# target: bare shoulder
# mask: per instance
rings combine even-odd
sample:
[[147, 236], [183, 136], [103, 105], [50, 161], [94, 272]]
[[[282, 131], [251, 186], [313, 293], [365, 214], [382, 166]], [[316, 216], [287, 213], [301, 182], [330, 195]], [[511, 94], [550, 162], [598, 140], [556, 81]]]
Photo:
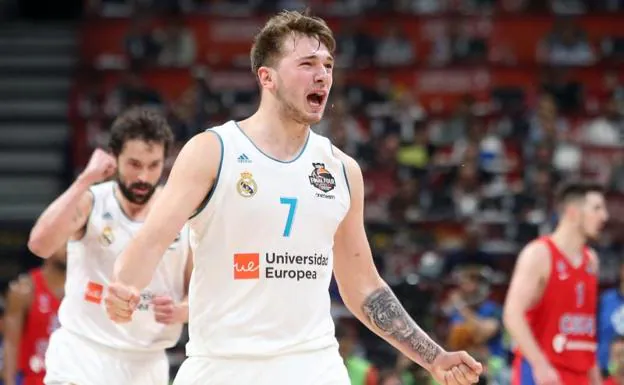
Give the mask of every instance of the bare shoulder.
[[532, 241], [523, 248], [518, 256], [517, 265], [517, 269], [523, 271], [527, 274], [540, 275], [548, 275], [550, 272], [550, 251], [545, 242], [539, 239], [537, 239]]
[[215, 131], [206, 131], [192, 137], [183, 147], [177, 157], [173, 167], [179, 172], [181, 171], [196, 177], [213, 177], [219, 166], [222, 155], [222, 144], [220, 136]]

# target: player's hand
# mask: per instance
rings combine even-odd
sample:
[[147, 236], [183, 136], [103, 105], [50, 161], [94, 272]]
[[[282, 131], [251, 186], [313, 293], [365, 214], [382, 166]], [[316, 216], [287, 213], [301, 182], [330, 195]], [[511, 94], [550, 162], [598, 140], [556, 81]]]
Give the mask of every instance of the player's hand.
[[109, 318], [116, 323], [126, 323], [132, 321], [132, 315], [140, 301], [140, 294], [137, 289], [123, 285], [119, 283], [112, 283], [108, 289], [108, 293], [105, 299], [106, 310]]
[[533, 375], [536, 385], [563, 385], [558, 373], [548, 362], [542, 362], [542, 363], [533, 367]]
[[100, 149], [96, 149], [93, 153], [87, 165], [81, 175], [90, 184], [95, 184], [106, 180], [115, 174], [117, 167], [115, 158], [110, 154]]
[[483, 369], [482, 365], [467, 353], [462, 351], [460, 352], [443, 352], [435, 359], [430, 370], [431, 374], [438, 383], [444, 385], [465, 385], [474, 384], [478, 382]]
[[188, 307], [183, 304], [176, 304], [170, 296], [154, 296], [152, 300], [153, 309], [154, 309], [155, 320], [160, 323], [169, 325], [171, 324], [184, 323], [188, 317]]

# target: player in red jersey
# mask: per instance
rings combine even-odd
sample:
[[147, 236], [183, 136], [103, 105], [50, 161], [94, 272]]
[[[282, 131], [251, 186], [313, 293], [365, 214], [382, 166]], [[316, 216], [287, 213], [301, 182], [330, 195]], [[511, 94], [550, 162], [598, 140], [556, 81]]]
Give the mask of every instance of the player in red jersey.
[[517, 346], [513, 369], [512, 385], [596, 385], [602, 382], [596, 359], [596, 318], [598, 279], [598, 260], [595, 253], [585, 243], [598, 237], [608, 218], [605, 198], [601, 186], [581, 182], [565, 184], [558, 192], [556, 198], [560, 220], [555, 230], [551, 235], [539, 238], [528, 244], [519, 255], [506, 300], [503, 317], [504, 323]]
[[5, 385], [42, 385], [45, 374], [44, 360], [50, 334], [58, 326], [57, 313], [64, 290], [66, 263], [64, 248], [49, 259], [45, 260], [43, 265], [39, 268], [32, 269], [28, 274], [24, 274], [11, 283], [7, 297], [7, 302], [4, 350], [5, 358]]

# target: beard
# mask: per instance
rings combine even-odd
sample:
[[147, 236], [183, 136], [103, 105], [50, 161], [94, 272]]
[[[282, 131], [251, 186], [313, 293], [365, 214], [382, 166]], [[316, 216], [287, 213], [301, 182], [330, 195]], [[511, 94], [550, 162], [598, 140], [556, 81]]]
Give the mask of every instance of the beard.
[[[127, 185], [122, 181], [120, 176], [118, 174], [117, 179], [117, 183], [122, 194], [128, 201], [134, 204], [143, 205], [147, 203], [154, 193], [156, 189], [156, 186], [146, 182], [137, 182]], [[135, 189], [146, 189], [148, 192], [139, 195], [132, 191]]]

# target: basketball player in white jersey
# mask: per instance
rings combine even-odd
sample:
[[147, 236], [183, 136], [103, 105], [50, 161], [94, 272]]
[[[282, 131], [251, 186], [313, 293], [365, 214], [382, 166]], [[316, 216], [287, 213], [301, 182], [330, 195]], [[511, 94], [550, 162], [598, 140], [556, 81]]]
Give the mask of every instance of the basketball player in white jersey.
[[[152, 267], [153, 277], [142, 288], [132, 322], [121, 325], [111, 322], [106, 313], [103, 300], [112, 277], [115, 260], [139, 230], [161, 191], [157, 186], [162, 174], [166, 153], [172, 142], [173, 136], [165, 119], [149, 109], [135, 108], [118, 117], [112, 126], [110, 144], [112, 156], [99, 149], [94, 152], [86, 168], [68, 190], [49, 206], [37, 221], [31, 233], [29, 244], [31, 251], [43, 258], [49, 257], [60, 245], [69, 240], [67, 248], [67, 278], [64, 297], [59, 310], [60, 328], [52, 334], [46, 356], [46, 385], [167, 385], [169, 381], [169, 367], [165, 349], [174, 345], [180, 337], [182, 325], [188, 318], [188, 308], [185, 302], [186, 289], [192, 267], [188, 244], [188, 228], [182, 223], [161, 254], [158, 265]], [[115, 174], [115, 180], [103, 182]]]
[[149, 283], [165, 249], [190, 216], [191, 244], [195, 258], [189, 293], [189, 330], [188, 357], [176, 376], [174, 385], [349, 385], [349, 379], [335, 339], [328, 289], [333, 271], [346, 305], [367, 326], [413, 360], [424, 367], [442, 384], [476, 384], [482, 366], [464, 352], [446, 352], [423, 332], [408, 315], [375, 268], [364, 228], [364, 190], [362, 174], [357, 163], [332, 145], [328, 139], [312, 132], [309, 127], [321, 119], [332, 83], [334, 37], [324, 21], [294, 12], [283, 12], [271, 19], [256, 37], [251, 53], [252, 67], [261, 89], [261, 101], [258, 111], [248, 119], [238, 122], [230, 121], [196, 136], [187, 143], [179, 155], [161, 197], [140, 231], [115, 264], [117, 282], [111, 288], [107, 302], [109, 317], [119, 323], [127, 322], [135, 311], [139, 291]]

